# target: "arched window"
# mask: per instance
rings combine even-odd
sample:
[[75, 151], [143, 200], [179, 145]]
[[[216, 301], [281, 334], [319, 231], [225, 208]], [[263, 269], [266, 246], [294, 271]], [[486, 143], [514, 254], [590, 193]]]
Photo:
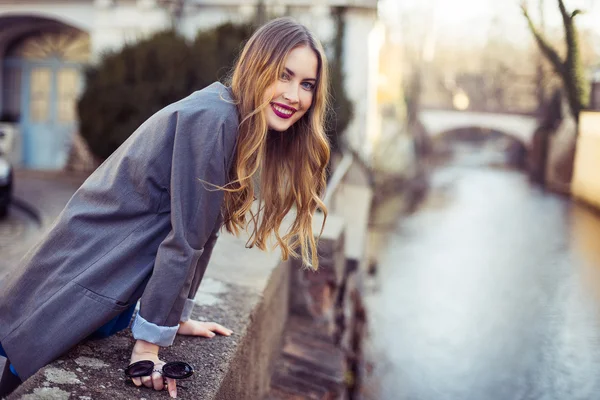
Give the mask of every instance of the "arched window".
[[89, 35], [80, 32], [73, 31], [69, 32], [46, 32], [30, 35], [19, 41], [13, 44], [7, 53], [8, 57], [20, 58], [30, 60], [45, 60], [54, 58], [69, 62], [84, 63], [88, 62], [90, 57], [90, 44]]
[[[78, 68], [68, 67], [72, 63], [79, 64], [88, 62], [90, 58], [90, 42], [88, 34], [73, 32], [46, 32], [28, 36], [15, 42], [9, 49], [6, 56], [8, 60], [4, 77], [5, 98], [4, 103], [5, 115], [12, 116], [20, 115], [22, 92], [21, 81], [25, 63], [30, 65], [30, 82], [28, 86], [30, 103], [30, 117], [32, 121], [43, 122], [50, 118], [50, 106], [52, 101], [56, 101], [56, 116], [60, 122], [70, 122], [75, 120], [74, 105], [79, 92], [80, 82]], [[64, 65], [53, 68], [47, 62], [51, 61]], [[56, 83], [56, 93], [52, 97], [52, 87], [54, 79]]]

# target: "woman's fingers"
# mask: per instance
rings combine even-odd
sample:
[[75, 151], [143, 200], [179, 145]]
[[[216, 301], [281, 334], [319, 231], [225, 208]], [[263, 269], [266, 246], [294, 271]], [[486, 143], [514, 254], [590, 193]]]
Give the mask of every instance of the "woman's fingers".
[[217, 323], [214, 323], [214, 322], [209, 324], [209, 329], [214, 332], [216, 332], [222, 335], [229, 336], [234, 332]]
[[167, 378], [163, 378], [162, 374], [158, 372], [153, 372], [152, 375], [139, 378], [131, 378], [134, 385], [138, 386], [144, 385], [145, 387], [152, 388], [158, 391], [162, 391], [162, 390], [166, 389], [165, 380]]
[[153, 372], [151, 377], [154, 389], [158, 391], [162, 391], [164, 388], [164, 380], [162, 374], [158, 372]]
[[153, 388], [153, 381], [151, 376], [145, 376], [141, 377], [142, 384], [146, 387], [151, 388]]
[[176, 398], [177, 396], [176, 381], [175, 379], [167, 378], [167, 387], [171, 398]]
[[189, 321], [182, 322], [178, 330], [178, 334], [185, 335], [200, 336], [204, 337], [211, 338], [215, 336], [215, 332], [225, 336], [230, 336], [233, 332], [233, 331], [219, 324], [212, 322], [204, 322], [192, 320], [187, 320]]
[[211, 338], [215, 336], [215, 335], [213, 332], [206, 328], [199, 328], [195, 331], [195, 335], [204, 337]]
[[211, 338], [215, 336], [215, 332], [225, 336], [230, 336], [233, 332], [229, 329], [217, 323], [212, 322], [210, 323], [206, 323], [202, 325], [198, 328], [198, 335], [206, 337]]

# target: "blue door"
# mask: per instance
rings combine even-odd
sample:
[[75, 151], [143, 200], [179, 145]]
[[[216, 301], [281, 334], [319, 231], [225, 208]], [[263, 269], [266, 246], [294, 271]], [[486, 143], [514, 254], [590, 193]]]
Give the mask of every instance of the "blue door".
[[73, 133], [77, 128], [76, 124], [75, 103], [81, 87], [81, 75], [79, 66], [64, 63], [59, 60], [53, 60], [44, 62], [25, 62], [23, 66], [23, 85], [21, 129], [23, 134], [23, 140], [24, 162], [28, 167], [38, 169], [60, 169], [65, 165], [69, 152]]
[[12, 45], [8, 52], [4, 63], [6, 71], [5, 80], [14, 75], [20, 79], [20, 91], [10, 102], [12, 108], [18, 108], [21, 136], [22, 157], [24, 166], [35, 169], [60, 169], [65, 165], [70, 151], [73, 136], [77, 129], [76, 102], [83, 85], [82, 69], [89, 58], [89, 35], [79, 32], [59, 32], [39, 33], [28, 37]]

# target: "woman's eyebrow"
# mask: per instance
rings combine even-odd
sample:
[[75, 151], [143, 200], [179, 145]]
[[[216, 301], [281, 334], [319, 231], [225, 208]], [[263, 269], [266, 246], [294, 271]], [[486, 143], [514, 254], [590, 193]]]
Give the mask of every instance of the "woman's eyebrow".
[[[285, 72], [291, 76], [292, 77], [294, 77], [296, 75], [293, 71], [286, 67], [285, 68]], [[316, 78], [305, 78], [304, 81], [315, 81], [316, 83]]]

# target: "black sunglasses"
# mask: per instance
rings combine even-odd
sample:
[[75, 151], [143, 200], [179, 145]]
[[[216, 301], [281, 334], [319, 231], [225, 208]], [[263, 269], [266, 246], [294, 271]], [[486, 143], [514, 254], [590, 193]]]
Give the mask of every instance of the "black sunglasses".
[[[179, 380], [189, 378], [194, 372], [193, 367], [188, 363], [180, 361], [173, 362], [168, 362], [162, 366], [162, 371], [156, 371], [162, 373], [163, 376], [169, 378]], [[150, 376], [154, 371], [155, 362], [148, 360], [142, 360], [129, 365], [125, 371], [125, 375], [130, 378], [133, 378], [145, 376]]]

